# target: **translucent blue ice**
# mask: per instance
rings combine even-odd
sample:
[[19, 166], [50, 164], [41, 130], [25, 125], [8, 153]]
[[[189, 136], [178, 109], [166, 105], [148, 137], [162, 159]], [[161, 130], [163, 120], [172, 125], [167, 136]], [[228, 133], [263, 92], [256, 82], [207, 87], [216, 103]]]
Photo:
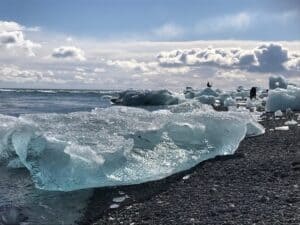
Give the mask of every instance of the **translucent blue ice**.
[[300, 110], [300, 87], [293, 86], [289, 85], [286, 89], [278, 88], [269, 91], [269, 95], [266, 104], [266, 111], [273, 112], [280, 110], [284, 111], [289, 108], [293, 110]]
[[28, 169], [36, 186], [41, 189], [50, 190], [67, 191], [95, 187], [135, 184], [163, 178], [177, 172], [191, 168], [199, 162], [217, 155], [233, 154], [242, 139], [247, 135], [255, 135], [263, 133], [264, 129], [252, 119], [249, 114], [236, 112], [216, 112], [202, 107], [200, 103], [185, 104], [151, 112], [142, 109], [120, 106], [103, 109], [97, 109], [91, 112], [81, 112], [65, 114], [46, 114], [24, 115], [18, 118], [0, 115], [0, 163], [8, 165], [16, 165], [21, 164]]

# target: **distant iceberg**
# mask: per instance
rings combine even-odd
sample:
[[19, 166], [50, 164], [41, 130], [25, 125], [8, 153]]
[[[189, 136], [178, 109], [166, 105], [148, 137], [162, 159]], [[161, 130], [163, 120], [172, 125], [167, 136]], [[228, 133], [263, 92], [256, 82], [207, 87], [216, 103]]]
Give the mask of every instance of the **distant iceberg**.
[[130, 106], [151, 106], [170, 105], [177, 104], [179, 103], [179, 99], [172, 94], [172, 93], [167, 90], [161, 90], [153, 91], [147, 90], [143, 91], [129, 90], [128, 90], [123, 92], [119, 93], [119, 97], [114, 99], [111, 99], [112, 102], [119, 105]]
[[282, 76], [270, 76], [269, 81], [269, 88], [270, 90], [278, 88], [286, 89], [288, 85], [288, 81]]
[[268, 98], [266, 104], [266, 111], [273, 112], [280, 110], [284, 111], [289, 108], [293, 110], [300, 110], [300, 87], [299, 87], [292, 85], [287, 85], [288, 83], [285, 78], [284, 79], [281, 75], [280, 77], [270, 77], [270, 88], [275, 88], [273, 87], [277, 86], [277, 88], [270, 90], [268, 94]]
[[250, 136], [264, 133], [264, 128], [253, 119], [248, 113], [232, 112], [217, 112], [201, 106], [201, 104], [193, 102], [192, 104], [182, 103], [165, 109], [151, 112], [143, 109], [121, 106], [112, 107], [103, 109], [96, 109], [91, 112], [80, 112], [65, 114], [58, 114], [50, 113], [44, 114], [24, 115], [17, 118], [0, 115], [0, 163], [7, 165], [19, 165], [16, 161], [28, 169], [36, 186], [40, 189], [58, 191], [69, 191], [86, 188], [135, 184], [163, 178], [177, 172], [191, 168], [201, 161], [219, 155], [233, 154], [246, 135]]

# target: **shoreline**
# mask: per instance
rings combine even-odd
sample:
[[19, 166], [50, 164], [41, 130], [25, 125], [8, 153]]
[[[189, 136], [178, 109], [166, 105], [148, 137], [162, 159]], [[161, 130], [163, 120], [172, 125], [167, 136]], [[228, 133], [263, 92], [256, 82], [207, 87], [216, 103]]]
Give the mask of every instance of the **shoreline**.
[[[266, 129], [266, 133], [261, 136], [246, 138], [240, 144], [234, 155], [220, 156], [202, 162], [190, 169], [173, 175], [161, 180], [135, 185], [104, 188], [95, 189], [94, 194], [91, 198], [84, 214], [78, 223], [79, 225], [100, 224], [220, 224], [300, 224], [300, 198], [299, 185], [297, 181], [300, 177], [300, 127], [296, 126], [288, 131], [269, 131], [276, 126], [282, 126], [285, 120], [265, 120], [261, 122]], [[118, 204], [112, 201], [117, 197], [121, 197], [126, 200]], [[115, 209], [109, 208], [114, 204]]]

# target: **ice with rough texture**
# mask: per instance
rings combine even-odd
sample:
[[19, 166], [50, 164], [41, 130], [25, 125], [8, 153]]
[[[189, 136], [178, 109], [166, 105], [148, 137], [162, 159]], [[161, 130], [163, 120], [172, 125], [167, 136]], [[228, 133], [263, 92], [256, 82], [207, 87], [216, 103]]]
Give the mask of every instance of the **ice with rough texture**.
[[212, 105], [214, 104], [216, 100], [214, 96], [208, 95], [202, 95], [198, 97], [195, 99], [200, 100], [198, 101], [204, 104]]
[[236, 101], [231, 97], [227, 97], [224, 101], [224, 106], [227, 107], [236, 106]]
[[263, 133], [264, 129], [248, 114], [236, 112], [228, 113], [215, 112], [208, 109], [204, 110], [194, 102], [187, 110], [183, 110], [181, 105], [175, 106], [168, 109], [151, 112], [143, 109], [119, 106], [102, 109], [97, 109], [91, 112], [80, 112], [65, 114], [29, 114], [16, 118], [8, 116], [0, 115], [0, 163], [10, 165], [17, 161], [28, 169], [36, 186], [41, 189], [50, 190], [67, 191], [95, 187], [135, 184], [163, 178], [174, 173], [188, 169], [201, 161], [218, 155], [231, 154], [236, 150], [240, 142], [244, 137]]
[[216, 91], [209, 87], [207, 88], [206, 88], [199, 93], [198, 96], [204, 96], [202, 95], [211, 96], [217, 97], [219, 95]]
[[277, 110], [277, 112], [276, 110], [274, 114], [275, 116], [276, 117], [282, 117], [283, 115], [282, 111], [281, 110]]
[[128, 90], [120, 93], [118, 98], [116, 99], [112, 99], [111, 101], [116, 104], [127, 106], [151, 106], [168, 105], [179, 104], [179, 100], [177, 96], [176, 98], [172, 93], [167, 90], [149, 91], [151, 90], [140, 91], [132, 90]]
[[294, 86], [289, 85], [286, 89], [278, 88], [269, 91], [269, 96], [266, 103], [266, 110], [270, 112], [274, 112], [278, 110], [286, 111], [289, 108], [293, 110], [300, 110], [300, 87]]
[[288, 85], [288, 81], [282, 76], [271, 76], [269, 79], [269, 89], [274, 89], [279, 88], [286, 89]]

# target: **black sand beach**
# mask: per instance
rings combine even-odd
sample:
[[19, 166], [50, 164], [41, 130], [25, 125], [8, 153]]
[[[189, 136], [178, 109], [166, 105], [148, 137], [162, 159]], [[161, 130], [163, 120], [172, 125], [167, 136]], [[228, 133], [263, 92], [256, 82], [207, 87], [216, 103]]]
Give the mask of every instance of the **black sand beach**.
[[[282, 126], [285, 120], [266, 120], [262, 122], [266, 129], [266, 134], [257, 137], [247, 138], [242, 142], [234, 155], [230, 156], [223, 156], [203, 162], [194, 168], [184, 172], [159, 181], [138, 185], [123, 187], [97, 189], [89, 204], [84, 217], [78, 224], [84, 225], [91, 224], [99, 225], [110, 224], [194, 224], [214, 225], [219, 224], [235, 225], [249, 224], [254, 225], [288, 224], [293, 225], [300, 224], [300, 145], [300, 126], [290, 127], [290, 131], [269, 131], [277, 126]], [[112, 198], [124, 195], [124, 193], [130, 197], [120, 204], [120, 208], [110, 209], [110, 205], [114, 204]]]

